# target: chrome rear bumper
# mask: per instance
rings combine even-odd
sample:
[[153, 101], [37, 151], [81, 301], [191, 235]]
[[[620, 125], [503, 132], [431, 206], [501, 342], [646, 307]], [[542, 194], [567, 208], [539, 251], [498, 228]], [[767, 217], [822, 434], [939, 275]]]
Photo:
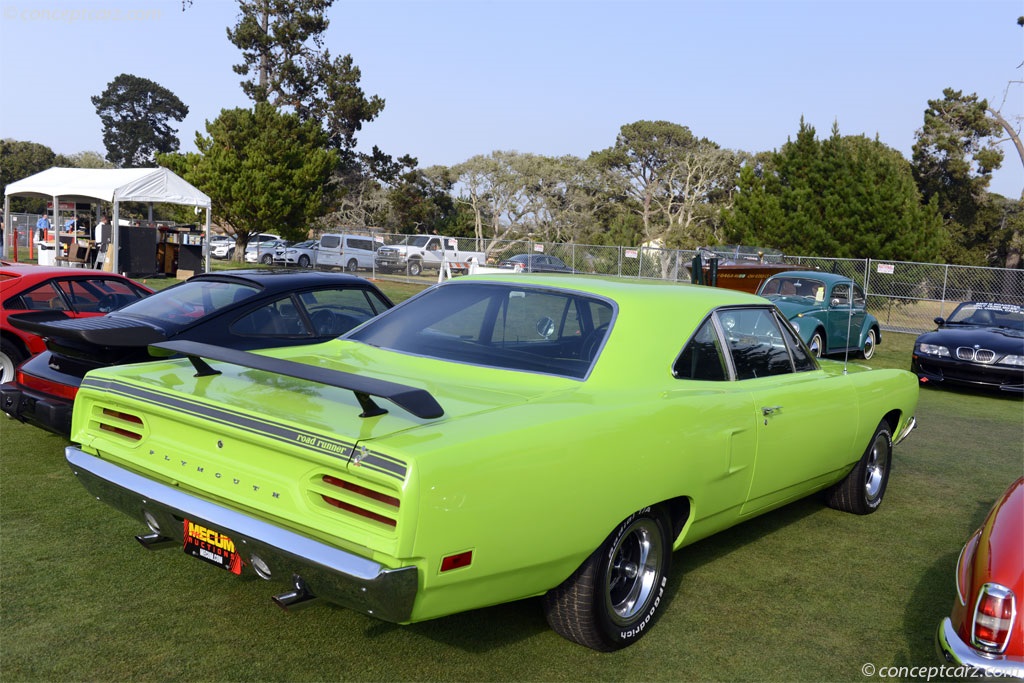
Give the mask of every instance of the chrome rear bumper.
[[[389, 569], [378, 563], [160, 483], [70, 446], [64, 451], [70, 467], [83, 486], [98, 499], [147, 525], [153, 533], [138, 540], [148, 547], [175, 546], [181, 548], [184, 541], [184, 519], [199, 523], [229, 535], [242, 557], [245, 571], [252, 571], [262, 578], [286, 584], [291, 591], [300, 586], [317, 597], [389, 622], [403, 623], [409, 621], [418, 587], [417, 567], [413, 566]], [[255, 555], [263, 571], [256, 572], [250, 559]]]
[[984, 656], [964, 642], [958, 635], [952, 623], [951, 619], [947, 617], [940, 624], [936, 633], [935, 641], [936, 651], [942, 661], [955, 666], [963, 666], [988, 676], [1024, 678], [1024, 660], [1008, 658], [1000, 655]]

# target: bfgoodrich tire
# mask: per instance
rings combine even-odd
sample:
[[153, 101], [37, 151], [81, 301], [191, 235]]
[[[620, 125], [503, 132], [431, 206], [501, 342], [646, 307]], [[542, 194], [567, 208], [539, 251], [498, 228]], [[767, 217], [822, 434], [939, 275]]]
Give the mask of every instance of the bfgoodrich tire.
[[891, 467], [892, 449], [891, 429], [884, 419], [876, 429], [863, 456], [845, 478], [827, 492], [827, 502], [829, 506], [842, 511], [860, 515], [870, 514], [876, 511], [882, 502], [887, 486]]
[[645, 508], [628, 517], [577, 570], [559, 586], [547, 593], [544, 598], [545, 616], [552, 629], [567, 639], [598, 651], [611, 651], [623, 648], [635, 642], [651, 629], [665, 601], [665, 591], [671, 560], [670, 522], [664, 512], [657, 508]]

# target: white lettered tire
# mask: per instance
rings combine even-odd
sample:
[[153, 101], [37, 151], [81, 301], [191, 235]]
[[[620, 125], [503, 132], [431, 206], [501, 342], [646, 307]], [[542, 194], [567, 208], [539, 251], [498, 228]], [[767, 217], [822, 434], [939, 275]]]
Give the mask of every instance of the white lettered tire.
[[544, 596], [545, 615], [552, 629], [567, 639], [599, 651], [611, 651], [623, 648], [635, 642], [651, 629], [666, 601], [665, 593], [671, 561], [672, 544], [669, 519], [660, 508], [646, 508], [633, 514], [621, 523], [599, 548], [563, 583]]

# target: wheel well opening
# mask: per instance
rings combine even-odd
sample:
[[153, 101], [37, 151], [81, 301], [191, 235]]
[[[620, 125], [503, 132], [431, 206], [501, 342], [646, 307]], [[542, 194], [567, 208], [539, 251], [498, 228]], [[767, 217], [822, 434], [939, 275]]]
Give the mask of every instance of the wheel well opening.
[[673, 542], [677, 539], [685, 526], [690, 516], [691, 510], [691, 503], [689, 498], [685, 497], [678, 497], [664, 502], [660, 505], [666, 510], [672, 525], [671, 531], [671, 535]]
[[897, 410], [893, 410], [885, 415], [883, 419], [889, 427], [891, 436], [895, 439], [897, 435], [896, 430], [898, 426], [901, 415], [901, 411]]
[[4, 334], [0, 336], [0, 340], [1, 340], [15, 347], [15, 348], [22, 356], [26, 358], [32, 355], [24, 341], [15, 335]]

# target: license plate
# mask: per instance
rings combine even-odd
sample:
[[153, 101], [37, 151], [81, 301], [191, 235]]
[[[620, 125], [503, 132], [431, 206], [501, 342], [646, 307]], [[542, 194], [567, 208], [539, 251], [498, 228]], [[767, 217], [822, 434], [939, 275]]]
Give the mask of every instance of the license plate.
[[184, 523], [184, 540], [183, 549], [187, 554], [231, 572], [237, 575], [241, 573], [242, 561], [231, 538], [222, 533], [186, 519]]

